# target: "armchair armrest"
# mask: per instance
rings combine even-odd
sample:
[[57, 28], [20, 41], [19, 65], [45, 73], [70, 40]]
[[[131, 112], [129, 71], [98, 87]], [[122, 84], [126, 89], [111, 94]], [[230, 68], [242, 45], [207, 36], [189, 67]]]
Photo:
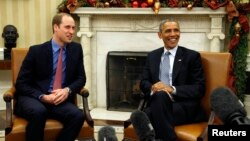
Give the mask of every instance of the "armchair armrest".
[[208, 120], [208, 124], [201, 134], [197, 137], [197, 141], [206, 141], [208, 129], [208, 125], [212, 125], [214, 123], [215, 115], [215, 114], [212, 110]]
[[9, 89], [4, 93], [3, 98], [5, 102], [12, 102], [10, 101], [14, 98], [14, 94], [16, 91], [15, 87], [13, 87]]
[[12, 88], [9, 89], [4, 93], [3, 98], [6, 104], [6, 120], [5, 133], [8, 134], [12, 129], [13, 124], [12, 121], [12, 101], [14, 98], [14, 94], [16, 90], [13, 86]]
[[89, 108], [88, 104], [88, 100], [87, 99], [89, 95], [89, 91], [85, 88], [82, 88], [79, 94], [80, 95], [82, 96], [83, 105], [84, 107], [83, 108], [86, 118], [87, 123], [91, 126], [92, 126], [93, 128], [94, 124], [92, 117], [91, 117]]

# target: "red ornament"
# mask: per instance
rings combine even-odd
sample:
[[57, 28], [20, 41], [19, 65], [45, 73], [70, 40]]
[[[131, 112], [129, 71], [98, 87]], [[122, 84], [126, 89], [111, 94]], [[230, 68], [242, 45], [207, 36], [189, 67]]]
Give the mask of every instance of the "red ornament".
[[97, 2], [95, 1], [97, 0], [87, 0], [87, 3], [93, 7], [95, 7]]
[[133, 1], [132, 6], [134, 8], [138, 8], [139, 4], [138, 1]]
[[141, 7], [144, 8], [148, 7], [148, 4], [146, 2], [142, 2], [144, 3], [141, 3]]

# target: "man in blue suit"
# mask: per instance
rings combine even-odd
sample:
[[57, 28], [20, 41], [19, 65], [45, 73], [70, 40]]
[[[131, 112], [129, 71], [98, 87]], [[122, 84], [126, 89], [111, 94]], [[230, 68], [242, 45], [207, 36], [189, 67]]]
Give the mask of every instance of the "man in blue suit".
[[[72, 42], [75, 29], [75, 22], [71, 15], [64, 13], [60, 13], [55, 15], [52, 22], [53, 35], [51, 40], [42, 44], [31, 46], [23, 62], [16, 82], [17, 96], [17, 100], [15, 113], [23, 118], [27, 119], [28, 123], [26, 130], [26, 141], [44, 141], [44, 131], [45, 123], [47, 118], [52, 118], [60, 121], [64, 126], [57, 138], [57, 141], [74, 141], [82, 127], [85, 118], [82, 111], [79, 110], [77, 106], [72, 103], [76, 95], [85, 84], [86, 78], [83, 62], [83, 53], [81, 45], [78, 43]], [[60, 81], [57, 81], [56, 72], [60, 72]], [[59, 82], [57, 87], [54, 86], [54, 81]], [[57, 70], [59, 62], [61, 62], [60, 69]], [[58, 61], [58, 56], [60, 56], [62, 61]]]
[[[165, 20], [160, 23], [158, 34], [159, 38], [163, 40], [164, 46], [153, 51], [149, 53], [147, 59], [142, 78], [140, 85], [141, 89], [149, 100], [147, 107], [145, 111], [149, 117], [155, 130], [156, 138], [165, 141], [176, 141], [176, 135], [174, 130], [174, 126], [176, 125], [204, 120], [205, 117], [200, 105], [200, 101], [203, 96], [205, 92], [205, 81], [203, 69], [200, 54], [197, 52], [178, 45], [180, 37], [180, 30], [179, 23], [175, 21]], [[165, 53], [167, 53], [168, 59], [168, 63], [163, 62]], [[167, 69], [163, 70], [163, 68], [168, 65]], [[166, 70], [168, 72], [162, 72]], [[163, 76], [167, 76], [164, 79]]]

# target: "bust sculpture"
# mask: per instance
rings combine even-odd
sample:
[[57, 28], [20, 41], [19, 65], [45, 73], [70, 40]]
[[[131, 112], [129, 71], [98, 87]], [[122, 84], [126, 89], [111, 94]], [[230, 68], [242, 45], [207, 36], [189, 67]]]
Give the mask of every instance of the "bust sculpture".
[[17, 39], [19, 36], [17, 29], [14, 25], [6, 25], [3, 29], [2, 37], [4, 38], [4, 47], [5, 45], [4, 54], [4, 59], [11, 59], [11, 49], [15, 47], [16, 47], [16, 43]]

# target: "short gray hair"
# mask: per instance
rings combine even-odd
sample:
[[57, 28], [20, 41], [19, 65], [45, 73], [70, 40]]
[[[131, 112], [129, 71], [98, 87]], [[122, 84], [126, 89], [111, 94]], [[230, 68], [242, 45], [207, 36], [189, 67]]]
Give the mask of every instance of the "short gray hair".
[[177, 23], [177, 24], [180, 29], [179, 22], [173, 19], [164, 19], [166, 20], [162, 20], [160, 23], [159, 28], [159, 32], [162, 32], [162, 28], [165, 23], [169, 22], [173, 22]]

